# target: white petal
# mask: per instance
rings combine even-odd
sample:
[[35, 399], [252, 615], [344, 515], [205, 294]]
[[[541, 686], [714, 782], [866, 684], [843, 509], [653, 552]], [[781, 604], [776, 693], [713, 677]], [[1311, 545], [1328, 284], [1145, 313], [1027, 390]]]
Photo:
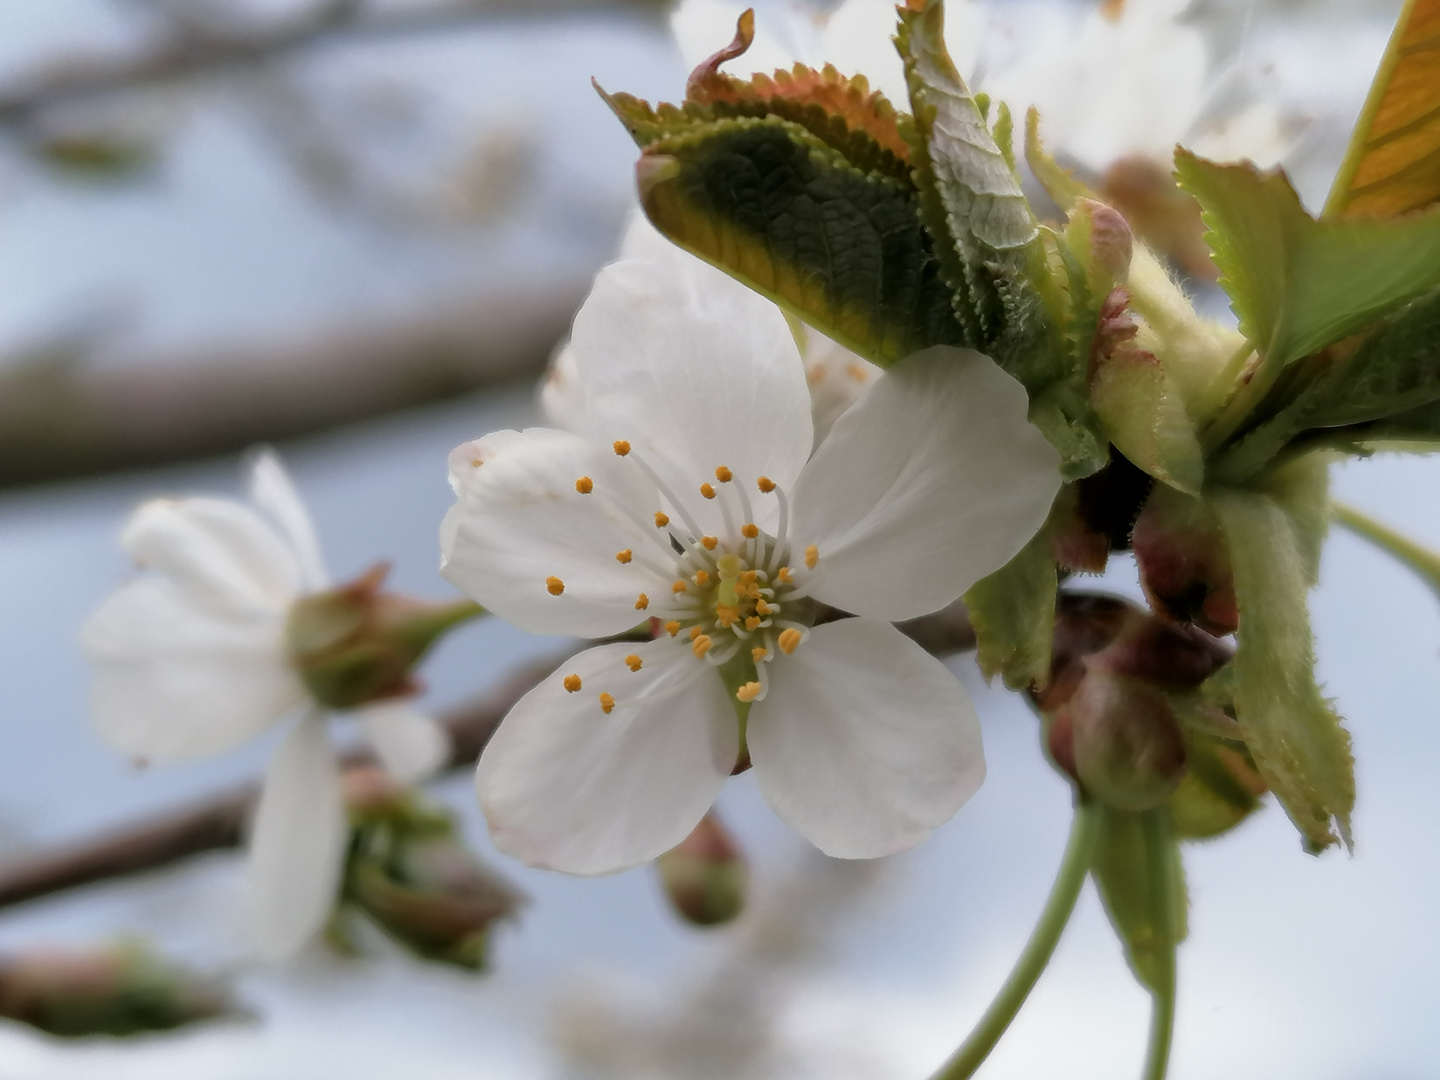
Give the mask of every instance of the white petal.
[[844, 858], [870, 858], [909, 849], [950, 818], [981, 785], [985, 769], [978, 721], [966, 691], [941, 663], [888, 624], [870, 619], [847, 619], [817, 627], [792, 656], [773, 660], [768, 695], [751, 709], [746, 737], [761, 793], [778, 815], [828, 855]]
[[310, 714], [301, 720], [282, 743], [268, 769], [252, 827], [248, 864], [249, 912], [252, 931], [262, 955], [271, 960], [282, 959], [298, 950], [325, 922], [337, 895], [349, 833], [344, 809], [338, 769], [321, 714]]
[[804, 361], [807, 381], [811, 395], [815, 445], [821, 443], [837, 419], [876, 384], [883, 370], [810, 327], [806, 327]]
[[[664, 638], [638, 645], [619, 643], [593, 648], [573, 658], [529, 693], [513, 708], [484, 751], [477, 774], [477, 791], [496, 847], [532, 865], [585, 875], [609, 873], [645, 863], [682, 841], [712, 803], [733, 768], [738, 751], [738, 721], [729, 696], [712, 664], [694, 659], [685, 643]], [[581, 677], [581, 689], [568, 693], [561, 681], [570, 673]], [[603, 691], [614, 696], [613, 710], [606, 715], [598, 698]], [[629, 653], [640, 657], [644, 666], [633, 672], [624, 662]]]
[[699, 497], [699, 485], [714, 481], [717, 466], [727, 466], [752, 495], [758, 524], [766, 528], [773, 520], [775, 500], [754, 503], [754, 483], [763, 474], [787, 489], [809, 456], [812, 440], [810, 401], [796, 342], [777, 306], [678, 248], [671, 258], [623, 261], [604, 268], [576, 318], [571, 341], [578, 370], [587, 395], [592, 435], [604, 441], [627, 439], [689, 509], [703, 531], [719, 534], [721, 519], [716, 505]]
[[147, 577], [130, 583], [109, 598], [86, 624], [81, 639], [94, 669], [93, 712], [101, 734], [120, 750], [145, 759], [168, 760], [220, 753], [242, 742], [298, 709], [309, 697], [286, 659], [283, 616], [266, 612], [252, 614], [218, 613], [195, 602], [193, 594], [165, 578]]
[[390, 774], [402, 782], [410, 783], [429, 777], [448, 759], [451, 745], [448, 733], [432, 718], [416, 710], [410, 703], [403, 701], [386, 701], [362, 707], [353, 714], [363, 729], [366, 739]]
[[[639, 467], [603, 447], [565, 432], [536, 428], [523, 432], [501, 431], [455, 449], [451, 457], [451, 481], [459, 496], [441, 529], [443, 575], [490, 611], [528, 632], [598, 636], [620, 632], [648, 618], [635, 604], [642, 591], [653, 601], [668, 599], [676, 571], [664, 533], [654, 527], [653, 515], [661, 503]], [[594, 488], [588, 495], [576, 490], [577, 479], [588, 476]], [[552, 596], [546, 579], [559, 579], [564, 593]], [[616, 555], [631, 550], [632, 561], [621, 564]]]
[[565, 341], [554, 353], [541, 383], [539, 397], [542, 414], [550, 427], [575, 433], [583, 432], [586, 412], [586, 401], [569, 343]]
[[255, 455], [251, 465], [251, 496], [255, 503], [275, 520], [287, 538], [301, 568], [303, 588], [308, 591], [322, 590], [329, 584], [313, 522], [278, 454], [270, 448], [265, 448]]
[[1005, 564], [1041, 527], [1060, 484], [1058, 455], [1026, 418], [1028, 399], [1022, 387], [988, 358], [974, 351], [937, 346], [913, 355], [885, 373], [873, 389], [839, 419], [796, 485], [793, 542], [800, 547], [815, 544], [820, 558], [814, 595], [853, 613], [892, 621], [918, 616], [950, 603], [979, 579]]
[[[692, 69], [731, 42], [735, 35], [737, 19], [748, 5], [720, 0], [682, 0], [671, 16], [671, 28], [687, 67]], [[789, 68], [796, 57], [768, 32], [764, 17], [757, 21], [755, 40], [743, 56], [728, 63], [723, 70], [744, 77], [753, 72], [771, 72], [777, 68]]]
[[168, 576], [200, 602], [219, 610], [243, 611], [282, 610], [288, 605], [302, 585], [302, 570], [294, 553], [275, 530], [251, 508], [232, 501], [210, 498], [189, 498], [180, 500], [156, 499], [141, 506], [132, 516], [122, 533], [122, 543], [137, 564]]
[[678, 252], [699, 262], [698, 257], [685, 252], [666, 238], [652, 225], [639, 206], [633, 206], [627, 215], [626, 224], [617, 258], [618, 260], [667, 258]]

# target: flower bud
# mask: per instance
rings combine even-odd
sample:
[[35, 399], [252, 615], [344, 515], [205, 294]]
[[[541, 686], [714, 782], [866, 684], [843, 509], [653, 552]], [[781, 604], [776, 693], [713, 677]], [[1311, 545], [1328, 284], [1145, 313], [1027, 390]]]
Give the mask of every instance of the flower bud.
[[1138, 680], [1091, 668], [1064, 709], [1071, 717], [1075, 771], [1087, 791], [1106, 806], [1135, 812], [1160, 805], [1178, 786], [1185, 772], [1186, 746], [1183, 734], [1163, 691]]
[[684, 841], [658, 858], [656, 864], [667, 897], [672, 907], [680, 917], [696, 926], [711, 926], [729, 922], [740, 914], [744, 906], [748, 872], [743, 856], [734, 840], [712, 811], [706, 815]]
[[37, 948], [0, 960], [0, 1014], [56, 1036], [123, 1035], [171, 1029], [235, 1012], [221, 984], [178, 968], [135, 942], [85, 949]]
[[449, 834], [400, 838], [397, 849], [384, 859], [361, 857], [353, 860], [347, 872], [348, 899], [394, 939], [420, 958], [477, 970], [485, 966], [490, 924], [513, 913], [523, 901], [522, 895], [487, 868]]
[[1229, 555], [1216, 517], [1203, 501], [1157, 484], [1135, 522], [1132, 543], [1143, 589], [1156, 612], [1179, 622], [1190, 622], [1215, 636], [1235, 632], [1240, 622]]
[[449, 630], [483, 612], [470, 601], [438, 604], [380, 591], [389, 567], [382, 563], [347, 585], [301, 598], [292, 605], [287, 625], [287, 643], [292, 661], [313, 698], [329, 708], [345, 709], [416, 691], [411, 671], [433, 643]]

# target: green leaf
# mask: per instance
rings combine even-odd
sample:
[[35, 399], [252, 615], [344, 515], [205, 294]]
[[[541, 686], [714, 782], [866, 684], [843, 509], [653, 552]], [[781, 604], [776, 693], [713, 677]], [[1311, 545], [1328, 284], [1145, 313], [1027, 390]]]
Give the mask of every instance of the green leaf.
[[1225, 166], [1204, 160], [1182, 149], [1176, 153], [1176, 173], [1182, 186], [1200, 200], [1221, 285], [1231, 298], [1242, 331], [1262, 355], [1264, 366], [1272, 370], [1359, 331], [1380, 316], [1440, 284], [1440, 210], [1399, 221], [1316, 221], [1305, 212], [1292, 186], [1281, 171], [1260, 172], [1249, 162]]
[[1173, 971], [1174, 949], [1187, 935], [1187, 892], [1179, 848], [1168, 810], [1163, 807], [1138, 813], [1102, 808], [1101, 832], [1091, 870], [1110, 920], [1125, 947], [1127, 960], [1137, 978], [1147, 987], [1160, 992], [1166, 981], [1166, 967]]
[[1068, 346], [1059, 324], [1067, 305], [1063, 288], [1053, 278], [1042, 232], [1022, 192], [1008, 147], [1011, 123], [1008, 112], [1000, 111], [996, 128], [1004, 148], [986, 124], [985, 114], [946, 53], [943, 31], [943, 4], [936, 0], [915, 0], [900, 9], [896, 44], [905, 66], [914, 122], [910, 163], [920, 197], [920, 214], [929, 233], [944, 276], [954, 293], [954, 309], [970, 345], [987, 353], [1025, 386], [1032, 399], [1031, 419], [1062, 454], [1064, 475], [1075, 479], [1098, 471], [1108, 459], [1107, 448], [1085, 394], [1083, 366]]
[[1007, 686], [1016, 690], [1034, 686], [1043, 687], [1049, 680], [1058, 575], [1047, 524], [1008, 564], [973, 585], [963, 598], [977, 637], [977, 659], [987, 679], [1001, 673]]
[[1440, 202], [1440, 0], [1406, 0], [1325, 207], [1325, 216], [1395, 217]]
[[652, 223], [675, 243], [719, 266], [846, 347], [884, 367], [933, 344], [963, 345], [967, 342], [950, 308], [950, 296], [919, 218], [915, 191], [903, 181], [854, 167], [839, 152], [798, 124], [776, 117], [716, 120], [650, 143], [637, 167], [642, 204]]
[[[1322, 530], [1313, 524], [1314, 463], [1305, 463], [1313, 476], [1282, 476], [1271, 493], [1221, 489], [1210, 496], [1229, 549], [1240, 616], [1232, 687], [1236, 715], [1256, 767], [1304, 837], [1308, 848], [1316, 852], [1338, 841], [1350, 845], [1350, 819], [1355, 793], [1349, 736], [1315, 682], [1313, 645], [1306, 596], [1314, 579]], [[1288, 508], [1274, 494], [1287, 498]]]

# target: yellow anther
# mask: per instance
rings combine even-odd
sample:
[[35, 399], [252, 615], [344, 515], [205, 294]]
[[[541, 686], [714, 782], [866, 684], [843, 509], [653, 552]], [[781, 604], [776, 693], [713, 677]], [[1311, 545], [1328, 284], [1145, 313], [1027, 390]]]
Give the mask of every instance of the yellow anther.
[[689, 639], [693, 642], [699, 638], [703, 633], [701, 626], [696, 625], [691, 627], [689, 635]]
[[759, 628], [762, 621], [758, 616], [751, 616], [746, 618], [744, 623], [746, 631], [753, 631]]
[[578, 692], [582, 687], [582, 681], [578, 674], [571, 674], [564, 677], [562, 682], [565, 690], [571, 693]]
[[758, 572], [752, 569], [747, 569], [739, 575], [740, 584], [748, 586], [756, 583], [758, 576]]
[[869, 372], [859, 364], [852, 362], [845, 369], [848, 375], [857, 382], [865, 382], [869, 377]]
[[774, 609], [767, 601], [762, 598], [757, 600], [755, 605], [757, 613], [763, 616], [770, 613]]
[[807, 569], [814, 569], [818, 561], [819, 554], [817, 545], [811, 544], [805, 549], [804, 558]]
[[761, 692], [762, 686], [758, 681], [751, 681], [744, 684], [737, 690], [736, 695], [737, 699], [745, 703], [753, 702]]
[[691, 648], [694, 655], [698, 658], [703, 658], [710, 649], [713, 643], [711, 638], [707, 635], [702, 634], [693, 640]]
[[698, 586], [704, 586], [708, 584], [709, 580], [709, 573], [703, 569], [696, 572], [693, 576], [692, 581]]
[[702, 484], [699, 489], [700, 494], [707, 499], [713, 499], [717, 496], [714, 487], [707, 482]]
[[615, 557], [617, 561], [623, 564], [627, 564], [632, 561], [633, 553], [631, 549], [625, 549], [618, 552]]
[[701, 540], [702, 546], [707, 550], [713, 551], [718, 544], [718, 538], [711, 536], [704, 536]]
[[593, 482], [589, 476], [581, 476], [575, 483], [575, 487], [578, 493], [583, 494], [590, 494], [593, 490]]
[[776, 578], [777, 581], [784, 584], [789, 584], [793, 583], [793, 576], [789, 566], [783, 566], [777, 571]]
[[471, 465], [475, 468], [479, 468], [483, 463], [482, 459], [476, 458], [471, 460]]
[[649, 602], [648, 594], [642, 592], [637, 597], [635, 604], [635, 610], [644, 610], [648, 608]]
[[664, 628], [670, 637], [675, 637], [681, 628], [681, 623], [677, 620], [672, 620], [664, 623]]
[[726, 629], [730, 628], [739, 618], [739, 613], [738, 609], [732, 606], [722, 605], [717, 605], [716, 612], [716, 620], [719, 626]]
[[757, 486], [762, 493], [769, 493], [775, 490], [776, 485], [772, 480], [764, 476], [757, 478]]
[[599, 696], [599, 701], [602, 711], [607, 715], [611, 713], [615, 705], [615, 700], [612, 695], [607, 692], [602, 692]]
[[685, 592], [688, 586], [684, 580], [678, 580], [672, 583], [672, 592], [676, 594]]
[[626, 440], [615, 440], [612, 445], [615, 454], [622, 457], [628, 455], [631, 449], [631, 444]]
[[763, 647], [756, 647], [752, 649], [752, 660], [758, 663], [766, 658], [769, 649]]
[[827, 373], [827, 369], [821, 364], [815, 364], [808, 369], [806, 373], [807, 383], [812, 386], [817, 385], [823, 381]]
[[802, 636], [800, 631], [792, 627], [785, 630], [779, 635], [777, 643], [782, 652], [788, 655], [792, 654], [801, 642]]
[[654, 520], [656, 528], [663, 528], [667, 526], [670, 520], [668, 516], [662, 512], [657, 511], [654, 516]]
[[565, 586], [563, 582], [559, 577], [551, 576], [546, 578], [546, 587], [548, 592], [553, 596], [559, 596], [564, 592]]
[[637, 672], [641, 669], [643, 662], [642, 658], [636, 654], [630, 654], [625, 659], [626, 666], [633, 672]]
[[721, 465], [716, 468], [715, 472], [715, 476], [718, 481], [722, 483], [727, 483], [732, 481], [733, 477], [733, 473], [727, 466]]
[[759, 531], [757, 525], [752, 523], [748, 523], [742, 526], [741, 532], [744, 537], [748, 539], [755, 539], [758, 535]]

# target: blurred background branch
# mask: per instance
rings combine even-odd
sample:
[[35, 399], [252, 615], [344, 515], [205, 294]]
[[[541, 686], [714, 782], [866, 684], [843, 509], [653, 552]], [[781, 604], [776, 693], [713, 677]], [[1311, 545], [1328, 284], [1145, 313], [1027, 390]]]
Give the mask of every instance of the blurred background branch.
[[[58, 850], [25, 855], [0, 867], [0, 909], [97, 882], [155, 870], [208, 851], [235, 848], [243, 844], [245, 826], [259, 789], [253, 784], [204, 800], [198, 804]], [[496, 690], [439, 717], [451, 737], [451, 752], [445, 769], [472, 768], [492, 734], [513, 704], [564, 659], [567, 653], [512, 673]], [[957, 603], [939, 612], [899, 625], [901, 629], [935, 655], [945, 655], [974, 647], [974, 633], [963, 605]], [[356, 751], [341, 759], [348, 766], [374, 763], [368, 752]]]
[[154, 42], [131, 52], [54, 60], [35, 73], [0, 89], [0, 124], [23, 128], [37, 121], [45, 110], [122, 92], [214, 76], [286, 58], [318, 46], [349, 41], [396, 38], [446, 32], [491, 20], [562, 16], [621, 11], [658, 15], [670, 5], [660, 0], [436, 0], [430, 3], [380, 4], [354, 0], [327, 0], [298, 15], [245, 23], [204, 16], [192, 6], [171, 10], [168, 5], [150, 5], [163, 15], [163, 29]]
[[204, 356], [183, 356], [97, 368], [64, 350], [40, 350], [0, 371], [0, 488], [12, 488], [178, 462], [240, 450], [258, 442], [285, 440], [465, 394], [509, 379], [532, 378], [541, 371], [583, 297], [584, 284], [579, 279], [490, 295], [460, 309], [436, 312], [401, 323], [342, 329], [289, 347], [239, 348]]

